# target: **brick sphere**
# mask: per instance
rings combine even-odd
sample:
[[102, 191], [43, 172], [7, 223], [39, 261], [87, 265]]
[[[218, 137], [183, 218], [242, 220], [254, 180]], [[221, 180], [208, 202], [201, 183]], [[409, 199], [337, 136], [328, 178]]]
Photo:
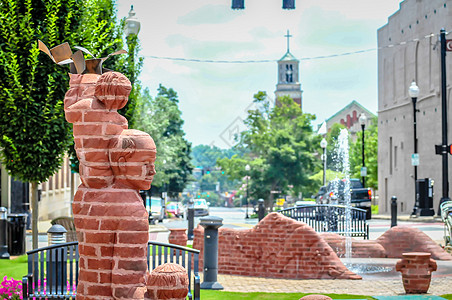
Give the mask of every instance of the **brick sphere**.
[[130, 93], [132, 88], [131, 84], [127, 77], [120, 73], [116, 72], [107, 72], [102, 75], [97, 82], [95, 89], [95, 95], [99, 101], [103, 103], [107, 109], [115, 109], [117, 110], [123, 108], [126, 104]]
[[187, 270], [179, 264], [171, 263], [166, 263], [155, 268], [149, 275], [147, 281], [147, 285], [148, 293], [152, 295], [153, 294], [155, 298], [150, 297], [153, 299], [185, 299], [188, 293], [188, 277]]
[[309, 295], [305, 296], [299, 299], [300, 300], [331, 300], [333, 299], [329, 297], [324, 295]]

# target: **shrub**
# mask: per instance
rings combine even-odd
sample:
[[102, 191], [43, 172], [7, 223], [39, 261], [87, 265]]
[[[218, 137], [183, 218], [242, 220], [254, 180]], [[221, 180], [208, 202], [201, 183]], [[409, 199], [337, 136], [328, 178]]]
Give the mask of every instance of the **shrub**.
[[22, 296], [22, 285], [21, 281], [15, 280], [12, 277], [10, 281], [9, 279], [8, 281], [7, 276], [5, 276], [0, 286], [0, 299], [4, 299], [13, 300], [23, 299]]

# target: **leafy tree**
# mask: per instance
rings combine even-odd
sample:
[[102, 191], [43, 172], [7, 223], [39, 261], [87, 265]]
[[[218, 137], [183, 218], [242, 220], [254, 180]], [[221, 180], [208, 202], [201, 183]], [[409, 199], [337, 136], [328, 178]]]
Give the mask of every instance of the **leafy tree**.
[[181, 112], [178, 107], [178, 102], [177, 93], [172, 89], [167, 89], [160, 85], [157, 96], [153, 100], [148, 89], [144, 90], [138, 102], [138, 111], [140, 116], [137, 120], [137, 128], [146, 132], [152, 136], [156, 143], [158, 155], [155, 163], [157, 173], [154, 178], [153, 184], [151, 189], [153, 193], [159, 193], [168, 191], [169, 195], [173, 197], [182, 191], [186, 184], [191, 178], [192, 166], [190, 161], [191, 145], [184, 137], [185, 133], [182, 128], [184, 122], [181, 117]]
[[215, 146], [203, 145], [198, 145], [193, 148], [192, 155], [192, 162], [194, 166], [205, 168], [214, 168], [216, 165], [218, 160], [224, 158], [230, 158], [236, 154], [241, 155], [245, 154], [239, 149], [234, 148], [226, 149], [222, 149]]
[[[368, 129], [365, 130], [365, 163], [367, 170], [366, 182], [366, 186], [374, 189], [378, 189], [378, 121], [376, 117], [372, 121], [372, 125], [370, 125]], [[357, 133], [357, 138], [355, 142], [351, 144], [350, 149], [350, 169], [351, 177], [357, 178], [361, 178], [362, 156], [362, 133], [361, 131]]]
[[37, 232], [38, 211], [37, 194], [37, 184], [44, 181], [58, 170], [62, 163], [64, 153], [71, 141], [70, 126], [64, 119], [63, 100], [68, 84], [67, 66], [66, 71], [54, 63], [44, 55], [40, 56], [37, 44], [38, 38], [48, 45], [57, 45], [64, 42], [76, 44], [76, 35], [71, 33], [79, 31], [82, 11], [78, 9], [81, 2], [77, 0], [31, 1], [3, 0], [0, 6], [0, 65], [0, 137], [1, 161], [10, 175], [23, 181], [32, 183], [32, 208], [33, 212], [32, 223], [33, 249], [38, 247]]
[[[219, 160], [221, 167], [226, 170], [227, 174], [233, 178], [249, 175], [251, 180], [249, 190], [254, 198], [266, 198], [266, 206], [272, 206], [274, 194], [270, 192], [277, 190], [284, 194], [290, 192], [297, 194], [304, 191], [311, 181], [309, 177], [320, 164], [314, 153], [319, 149], [320, 137], [313, 133], [311, 122], [315, 117], [309, 114], [303, 113], [298, 105], [289, 97], [282, 97], [278, 99], [280, 104], [272, 108], [265, 92], [258, 92], [254, 97], [254, 102], [258, 108], [248, 111], [248, 116], [245, 123], [248, 129], [240, 134], [240, 147], [249, 149], [250, 153], [243, 158], [235, 156], [230, 159]], [[250, 170], [248, 175], [244, 168], [247, 163], [251, 166]]]

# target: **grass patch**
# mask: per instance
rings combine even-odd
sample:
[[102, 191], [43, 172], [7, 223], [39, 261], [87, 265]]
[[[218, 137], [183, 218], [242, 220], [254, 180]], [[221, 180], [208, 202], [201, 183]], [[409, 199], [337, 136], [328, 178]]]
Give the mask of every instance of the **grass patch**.
[[[248, 293], [232, 292], [219, 291], [209, 290], [201, 290], [201, 299], [218, 300], [238, 299], [245, 300], [264, 300], [268, 299], [277, 300], [290, 300], [299, 299], [304, 296], [309, 295], [305, 293], [274, 293], [252, 292]], [[375, 299], [375, 298], [368, 296], [355, 295], [339, 294], [323, 294], [335, 299]]]
[[447, 294], [439, 296], [449, 300], [452, 300], [452, 294]]
[[21, 281], [23, 276], [27, 275], [27, 255], [23, 255], [13, 259], [1, 259], [0, 262], [0, 279], [2, 279], [6, 275], [9, 279], [14, 278], [15, 280], [19, 280]]

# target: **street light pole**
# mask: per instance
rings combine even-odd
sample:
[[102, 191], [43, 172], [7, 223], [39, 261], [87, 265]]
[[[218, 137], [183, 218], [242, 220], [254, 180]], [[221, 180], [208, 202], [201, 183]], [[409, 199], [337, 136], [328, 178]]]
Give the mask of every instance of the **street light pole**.
[[[444, 28], [440, 29], [441, 51], [441, 84], [442, 106], [442, 169], [442, 175], [443, 179], [442, 186], [442, 197], [440, 200], [440, 206], [443, 202], [450, 201], [449, 194], [448, 169], [447, 133], [447, 92], [446, 69], [446, 33]], [[440, 213], [438, 210], [438, 214]]]
[[249, 218], [248, 211], [248, 205], [249, 189], [248, 185], [249, 183], [249, 176], [250, 166], [248, 164], [245, 166], [246, 174], [246, 214], [245, 218], [247, 219]]
[[327, 159], [326, 152], [327, 142], [325, 138], [324, 137], [320, 143], [320, 145], [323, 150], [322, 161], [323, 159], [323, 186], [327, 185], [326, 184], [326, 165]]
[[124, 32], [126, 36], [126, 41], [128, 49], [129, 59], [129, 71], [130, 69], [129, 79], [133, 88], [133, 85], [136, 79], [134, 70], [135, 66], [135, 51], [137, 40], [137, 36], [140, 30], [140, 23], [135, 15], [137, 15], [133, 9], [133, 5], [132, 4], [129, 12], [129, 16], [125, 19]]
[[362, 170], [361, 174], [362, 178], [362, 184], [364, 188], [365, 186], [365, 176], [367, 175], [367, 171], [365, 165], [365, 127], [367, 119], [367, 117], [362, 113], [359, 118], [359, 121], [361, 125], [362, 131]]
[[[413, 118], [414, 140], [414, 152], [415, 156], [418, 152], [417, 133], [417, 119], [416, 115], [417, 111], [416, 106], [417, 99], [419, 95], [419, 89], [414, 80], [409, 88], [409, 96], [411, 97], [413, 106]], [[418, 193], [417, 188], [417, 180], [418, 176], [417, 169], [417, 164], [414, 164], [414, 172], [415, 194], [415, 204], [413, 210], [412, 215], [416, 215], [417, 211], [417, 209], [419, 206], [417, 194]]]

